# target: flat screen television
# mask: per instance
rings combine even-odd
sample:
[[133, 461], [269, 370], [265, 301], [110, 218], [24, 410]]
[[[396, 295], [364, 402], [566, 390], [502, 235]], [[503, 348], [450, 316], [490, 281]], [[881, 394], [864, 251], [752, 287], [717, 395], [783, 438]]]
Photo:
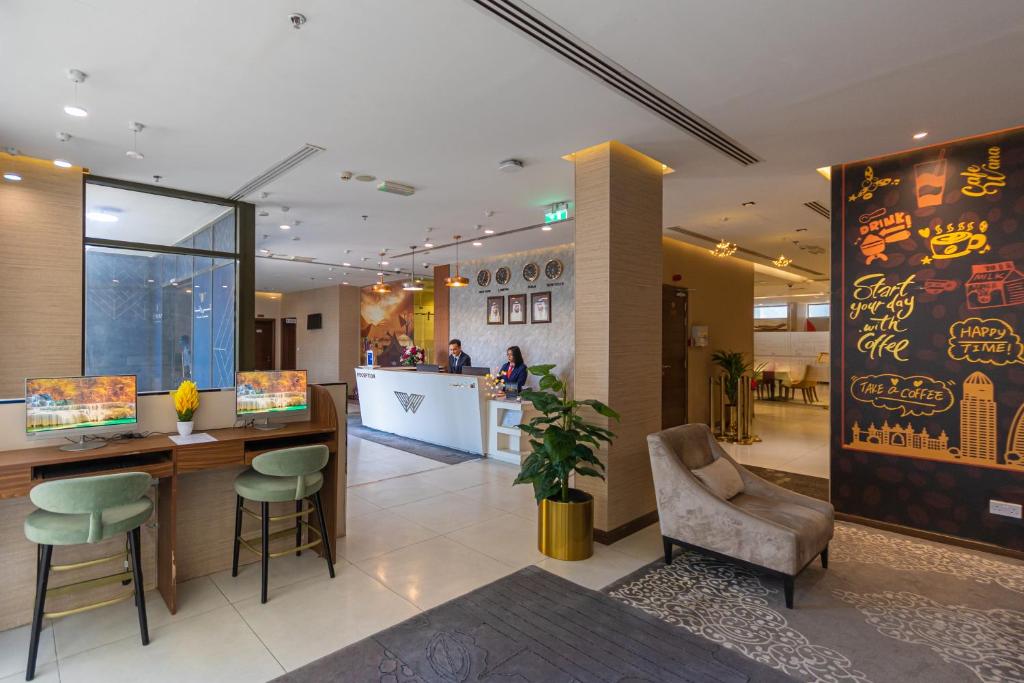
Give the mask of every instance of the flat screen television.
[[[307, 391], [307, 372], [303, 370], [283, 370], [281, 371], [240, 371], [236, 373], [235, 383], [236, 391], [236, 415], [241, 416], [252, 416], [308, 410]], [[272, 425], [268, 419], [263, 423], [255, 426], [265, 428], [275, 428], [280, 425]]]
[[80, 441], [63, 447], [67, 450], [81, 450], [100, 447], [104, 443], [95, 441], [86, 442], [81, 430], [118, 427], [137, 423], [137, 384], [135, 375], [100, 375], [25, 379], [26, 433], [30, 435], [68, 430], [73, 430], [79, 434]]

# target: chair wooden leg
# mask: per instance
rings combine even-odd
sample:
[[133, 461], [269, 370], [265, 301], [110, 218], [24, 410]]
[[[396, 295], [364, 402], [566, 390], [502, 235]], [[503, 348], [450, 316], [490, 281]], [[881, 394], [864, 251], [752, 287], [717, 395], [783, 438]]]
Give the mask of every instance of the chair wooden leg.
[[666, 565], [670, 565], [672, 561], [673, 549], [673, 545], [670, 539], [664, 536], [662, 537], [663, 543], [664, 557]]
[[236, 496], [235, 524], [234, 527], [233, 552], [232, 561], [232, 577], [237, 577], [238, 573], [238, 568], [240, 544], [239, 538], [241, 534], [242, 516], [242, 508], [244, 501], [241, 496]]
[[794, 576], [784, 576], [784, 590], [786, 607], [792, 610], [794, 602]]
[[268, 599], [268, 581], [269, 559], [269, 519], [270, 515], [268, 502], [261, 502], [261, 527], [262, 531], [261, 538], [261, 603], [265, 604]]
[[821, 564], [824, 569], [828, 569], [828, 554], [829, 548], [827, 543], [825, 547], [820, 554]]
[[37, 581], [32, 624], [31, 628], [28, 658], [26, 673], [26, 681], [30, 681], [34, 678], [41, 630], [45, 604], [45, 600], [52, 557], [53, 545], [43, 545], [39, 547], [39, 563], [37, 567]]
[[332, 579], [335, 577], [335, 573], [331, 540], [328, 536], [320, 493], [318, 490], [313, 496], [313, 500], [318, 520], [321, 537], [323, 554], [328, 566], [329, 574]]
[[[295, 523], [295, 545], [297, 547], [302, 545], [302, 516], [297, 516]], [[295, 512], [299, 514], [302, 510], [303, 502], [302, 499], [295, 501]], [[296, 550], [296, 556], [301, 556], [301, 550]]]
[[133, 570], [134, 591], [137, 608], [141, 639], [143, 646], [149, 645], [148, 625], [145, 602], [145, 592], [142, 565], [141, 542], [141, 527], [137, 527], [128, 534]]

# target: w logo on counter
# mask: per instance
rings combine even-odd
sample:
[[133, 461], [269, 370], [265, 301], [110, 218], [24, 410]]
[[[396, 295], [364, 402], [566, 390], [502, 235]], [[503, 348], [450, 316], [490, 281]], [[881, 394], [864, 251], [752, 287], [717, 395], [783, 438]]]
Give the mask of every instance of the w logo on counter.
[[425, 395], [415, 394], [409, 394], [404, 392], [394, 391], [395, 395], [405, 412], [411, 412], [415, 414], [425, 398]]

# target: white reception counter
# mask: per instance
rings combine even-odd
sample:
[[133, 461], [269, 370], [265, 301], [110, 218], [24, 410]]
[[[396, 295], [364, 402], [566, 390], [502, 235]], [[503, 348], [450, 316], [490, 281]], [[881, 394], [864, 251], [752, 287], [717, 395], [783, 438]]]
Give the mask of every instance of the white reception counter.
[[481, 386], [481, 377], [455, 374], [421, 372], [396, 368], [377, 368], [357, 367], [355, 371], [359, 395], [361, 417], [363, 426], [471, 453], [485, 454], [487, 445], [485, 422], [487, 415], [487, 395]]

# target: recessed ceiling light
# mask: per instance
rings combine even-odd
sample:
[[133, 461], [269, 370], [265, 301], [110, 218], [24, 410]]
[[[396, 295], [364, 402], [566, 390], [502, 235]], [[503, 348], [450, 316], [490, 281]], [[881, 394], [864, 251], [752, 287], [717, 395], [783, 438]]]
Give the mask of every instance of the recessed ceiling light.
[[3, 176], [5, 180], [14, 182], [18, 182], [22, 180], [22, 178], [19, 174], [12, 172], [6, 172]]
[[381, 264], [382, 266], [386, 266], [390, 264], [389, 263], [388, 261], [382, 261]]
[[55, 159], [53, 162], [55, 166], [62, 168], [69, 168], [73, 165], [70, 162], [63, 159]]
[[552, 227], [548, 225], [546, 225], [542, 227], [542, 231], [551, 231], [552, 229]]
[[222, 284], [221, 287], [224, 288], [228, 288], [228, 285], [226, 284]]
[[341, 265], [345, 267], [350, 267], [351, 265], [351, 263], [347, 262], [343, 262]]
[[291, 228], [291, 226], [287, 224], [282, 224], [278, 227], [282, 230], [290, 230]]
[[362, 182], [371, 182], [376, 180], [376, 176], [368, 174], [360, 174], [355, 176], [355, 180]]
[[112, 282], [116, 284], [117, 283], [119, 283], [119, 280], [117, 278], [113, 278], [115, 279], [112, 279]]
[[913, 135], [913, 139], [922, 139], [928, 135], [928, 131], [921, 131], [919, 132], [918, 132]]
[[333, 280], [334, 278], [332, 276], [328, 276], [327, 280]]
[[147, 279], [147, 283], [153, 283], [156, 281], [153, 279]]
[[425, 248], [433, 248], [433, 243], [427, 242], [425, 242], [424, 245]]
[[105, 223], [113, 223], [119, 220], [118, 216], [111, 213], [100, 211], [91, 211], [86, 213], [87, 218], [93, 221]]
[[494, 234], [495, 231], [492, 229], [486, 229], [485, 228], [484, 233], [489, 235]]
[[744, 201], [746, 202], [742, 202], [741, 206], [745, 207], [757, 205], [755, 201]]
[[476, 241], [472, 243], [473, 246], [478, 247], [483, 246], [483, 243], [478, 241]]
[[190, 288], [186, 288], [184, 291], [187, 293], [192, 293], [192, 289]]
[[63, 109], [65, 113], [71, 116], [76, 117], [83, 118], [88, 116], [87, 110], [77, 105], [65, 105]]

